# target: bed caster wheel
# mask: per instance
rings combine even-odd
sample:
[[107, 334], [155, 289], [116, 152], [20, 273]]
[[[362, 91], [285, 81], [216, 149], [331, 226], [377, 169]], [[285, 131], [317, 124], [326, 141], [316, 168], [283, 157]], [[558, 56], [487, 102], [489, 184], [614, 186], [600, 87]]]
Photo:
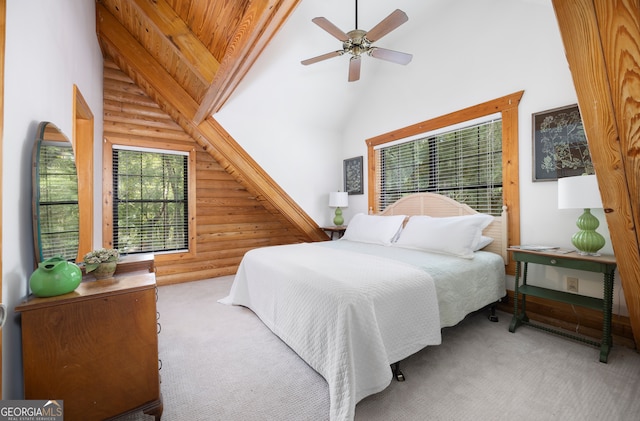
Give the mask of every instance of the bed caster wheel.
[[489, 307], [489, 314], [488, 318], [490, 322], [498, 322], [499, 320], [497, 315], [496, 314], [496, 307], [497, 306], [493, 305]]
[[399, 366], [399, 362], [395, 362], [397, 363], [392, 364], [392, 373], [394, 377], [395, 377], [397, 381], [401, 382], [405, 381], [405, 378], [403, 374], [400, 370]]

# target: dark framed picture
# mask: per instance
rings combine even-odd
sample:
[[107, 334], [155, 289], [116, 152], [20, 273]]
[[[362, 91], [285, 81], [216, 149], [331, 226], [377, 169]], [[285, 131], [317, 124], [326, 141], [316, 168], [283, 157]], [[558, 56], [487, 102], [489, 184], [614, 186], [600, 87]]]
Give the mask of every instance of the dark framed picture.
[[533, 181], [553, 181], [559, 178], [585, 174], [595, 174], [578, 106], [575, 104], [538, 113], [532, 114], [533, 142]]
[[363, 194], [363, 156], [343, 160], [344, 172], [344, 191], [351, 195], [354, 194]]

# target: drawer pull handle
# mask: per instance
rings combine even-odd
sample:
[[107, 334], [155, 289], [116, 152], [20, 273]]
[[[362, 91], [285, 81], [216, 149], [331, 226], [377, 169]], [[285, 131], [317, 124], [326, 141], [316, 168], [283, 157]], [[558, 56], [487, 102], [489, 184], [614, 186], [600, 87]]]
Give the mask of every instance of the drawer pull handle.
[[555, 259], [551, 259], [550, 263], [552, 264], [556, 264], [557, 262]]

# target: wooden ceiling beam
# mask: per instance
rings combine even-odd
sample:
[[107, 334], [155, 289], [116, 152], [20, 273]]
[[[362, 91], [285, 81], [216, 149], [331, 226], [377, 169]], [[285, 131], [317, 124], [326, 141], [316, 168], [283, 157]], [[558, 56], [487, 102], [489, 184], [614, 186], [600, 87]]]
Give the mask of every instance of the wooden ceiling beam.
[[130, 0], [131, 5], [136, 8], [140, 16], [146, 16], [148, 25], [155, 32], [156, 36], [165, 40], [164, 44], [173, 49], [175, 53], [182, 57], [184, 62], [206, 86], [211, 84], [219, 68], [220, 64], [206, 47], [191, 31], [187, 25], [175, 12], [165, 0]]
[[194, 118], [194, 124], [200, 124], [209, 116], [220, 110], [224, 104], [241, 81], [262, 51], [281, 27], [301, 0], [268, 0], [270, 1], [251, 2], [234, 36], [234, 40], [229, 48], [213, 81], [206, 93]]
[[[162, 93], [162, 97], [174, 107], [180, 114], [193, 118], [198, 108], [198, 104], [167, 72], [127, 30], [120, 23], [102, 4], [96, 3], [97, 27], [98, 35], [103, 43], [107, 42], [116, 50], [135, 73], [149, 84], [155, 92]], [[171, 85], [174, 89], [168, 89]]]
[[601, 193], [605, 214], [618, 267], [636, 346], [640, 344], [640, 152], [640, 98], [640, 0], [552, 0], [574, 83], [586, 135]]

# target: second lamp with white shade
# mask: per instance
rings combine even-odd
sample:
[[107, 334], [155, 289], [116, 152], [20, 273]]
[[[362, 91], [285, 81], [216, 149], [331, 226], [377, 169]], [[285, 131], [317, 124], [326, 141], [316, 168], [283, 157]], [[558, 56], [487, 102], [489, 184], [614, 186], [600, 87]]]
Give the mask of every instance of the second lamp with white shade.
[[577, 220], [576, 225], [580, 230], [573, 235], [571, 241], [581, 255], [600, 255], [597, 253], [605, 244], [605, 238], [595, 230], [599, 227], [599, 220], [591, 213], [591, 209], [603, 207], [596, 176], [594, 175], [583, 175], [581, 176], [558, 178], [558, 209], [584, 209], [584, 213]]
[[342, 226], [344, 223], [344, 219], [342, 215], [342, 208], [348, 207], [348, 192], [330, 192], [329, 203], [329, 207], [335, 208], [335, 215], [333, 221], [335, 226]]

